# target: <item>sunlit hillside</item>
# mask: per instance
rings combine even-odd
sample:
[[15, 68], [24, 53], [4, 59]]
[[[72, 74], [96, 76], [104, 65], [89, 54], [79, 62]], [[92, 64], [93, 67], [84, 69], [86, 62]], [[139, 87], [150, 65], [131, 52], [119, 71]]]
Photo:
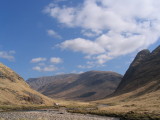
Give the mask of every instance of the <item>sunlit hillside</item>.
[[9, 68], [2, 64], [0, 64], [0, 105], [53, 105], [53, 100], [31, 89], [27, 83], [17, 74]]

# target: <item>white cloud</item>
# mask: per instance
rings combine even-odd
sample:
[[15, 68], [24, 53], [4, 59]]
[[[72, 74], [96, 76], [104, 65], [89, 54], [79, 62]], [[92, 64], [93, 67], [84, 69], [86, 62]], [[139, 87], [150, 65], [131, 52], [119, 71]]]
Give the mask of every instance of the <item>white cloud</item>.
[[53, 65], [49, 65], [49, 66], [44, 67], [43, 71], [48, 72], [56, 71], [57, 69], [58, 68]]
[[96, 43], [89, 40], [86, 40], [81, 38], [77, 38], [72, 40], [67, 40], [64, 42], [60, 44], [60, 47], [64, 49], [68, 49], [72, 50], [76, 52], [81, 52], [83, 53], [92, 55], [97, 54], [104, 53], [105, 51], [105, 49], [100, 46]]
[[40, 66], [36, 66], [32, 68], [33, 70], [41, 72], [42, 70]]
[[31, 63], [35, 63], [42, 62], [48, 60], [45, 58], [39, 57], [37, 58], [33, 58], [31, 61]]
[[[53, 65], [54, 64], [58, 64], [63, 62], [63, 61], [61, 58], [57, 57], [51, 57], [50, 59], [39, 57], [40, 58], [35, 58], [31, 60], [31, 63], [36, 63], [36, 66], [32, 68], [34, 70], [40, 72], [52, 72], [58, 70], [59, 68], [54, 65]], [[52, 63], [54, 63], [52, 64], [51, 63]]]
[[48, 35], [55, 38], [61, 39], [62, 38], [58, 33], [53, 30], [49, 29], [50, 30], [47, 30]]
[[89, 65], [79, 65], [76, 67], [83, 69], [88, 69], [93, 67], [95, 66]]
[[64, 49], [68, 49], [72, 50], [76, 52], [81, 52], [85, 54], [95, 61], [95, 63], [102, 64], [109, 60], [114, 58], [118, 56], [124, 55], [146, 48], [158, 41], [160, 36], [160, 13], [159, 15], [160, 7], [160, 0], [84, 0], [84, 2], [76, 7], [59, 6], [55, 4], [50, 5], [46, 7], [45, 12], [47, 13], [52, 17], [56, 19], [61, 23], [69, 27], [78, 27], [82, 29], [82, 34], [83, 34], [89, 37], [95, 37], [94, 39], [74, 38], [76, 39], [67, 40], [61, 43], [60, 47]]
[[14, 61], [15, 59], [15, 57], [13, 55], [17, 52], [13, 51], [0, 51], [0, 58], [6, 59], [10, 61]]
[[[85, 65], [78, 65], [77, 68], [80, 68], [80, 69], [90, 69], [95, 67], [104, 67], [105, 65], [104, 64], [107, 60], [111, 58], [108, 58], [108, 56], [102, 55], [95, 57], [89, 58], [91, 59], [90, 61], [87, 61]], [[91, 60], [93, 60], [91, 61]], [[94, 60], [96, 60], [94, 61]], [[99, 58], [100, 57], [100, 58]]]
[[51, 59], [50, 57], [50, 62], [56, 64], [62, 63], [63, 61], [61, 58], [57, 57], [52, 57]]
[[109, 60], [113, 59], [112, 58], [105, 54], [101, 54], [93, 58], [94, 59], [96, 60], [96, 64], [101, 65], [102, 65]]
[[36, 66], [32, 68], [34, 70], [40, 72], [52, 72], [57, 70], [58, 68], [53, 65], [47, 65], [49, 66], [45, 65], [47, 66]]
[[82, 30], [81, 32], [84, 36], [91, 37], [92, 37], [92, 38], [97, 36], [101, 34], [101, 31], [96, 31], [86, 30]]

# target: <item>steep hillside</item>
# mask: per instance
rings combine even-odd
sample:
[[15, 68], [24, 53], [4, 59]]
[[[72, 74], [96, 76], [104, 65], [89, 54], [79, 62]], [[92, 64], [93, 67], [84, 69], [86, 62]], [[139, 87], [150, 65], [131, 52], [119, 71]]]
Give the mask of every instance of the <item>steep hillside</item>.
[[156, 118], [159, 120], [160, 118], [160, 67], [160, 45], [159, 47], [154, 50], [154, 51], [150, 53], [149, 50], [144, 50], [138, 53], [135, 59], [130, 66], [119, 85], [115, 92], [109, 96], [105, 99], [98, 101], [95, 102], [99, 104], [104, 104], [108, 106], [103, 106], [98, 109], [103, 110], [105, 110], [109, 112], [129, 114], [137, 114], [145, 116], [152, 116]]
[[9, 68], [4, 65], [0, 63], [0, 105], [52, 105], [53, 103], [53, 101], [49, 98], [31, 89], [28, 84], [24, 81], [22, 77], [21, 77]]
[[116, 88], [120, 81], [122, 77], [121, 75], [113, 72], [97, 71], [91, 71], [80, 74], [69, 74], [56, 76], [50, 77], [44, 77], [40, 78], [30, 79], [27, 81], [30, 86], [34, 89], [37, 90], [43, 94], [50, 97], [55, 98], [60, 98], [74, 100], [80, 100], [87, 101], [101, 99], [112, 93]]
[[154, 90], [160, 89], [160, 55], [160, 46], [154, 50], [151, 54], [149, 50], [143, 50], [137, 54], [137, 55], [135, 59], [130, 66], [119, 85], [114, 94], [120, 94], [129, 92], [135, 90], [148, 84], [153, 81], [156, 83], [153, 85], [149, 87], [151, 88], [146, 89], [145, 92], [149, 91]]

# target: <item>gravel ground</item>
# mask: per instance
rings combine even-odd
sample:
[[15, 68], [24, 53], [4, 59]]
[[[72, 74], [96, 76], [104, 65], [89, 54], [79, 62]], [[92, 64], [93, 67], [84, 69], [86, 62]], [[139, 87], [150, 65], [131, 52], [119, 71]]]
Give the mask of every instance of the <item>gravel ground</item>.
[[22, 112], [23, 111], [19, 112], [0, 112], [0, 120], [120, 120], [116, 118], [104, 117], [94, 115], [90, 115], [76, 114], [69, 113], [62, 111], [64, 112], [58, 111], [26, 111]]

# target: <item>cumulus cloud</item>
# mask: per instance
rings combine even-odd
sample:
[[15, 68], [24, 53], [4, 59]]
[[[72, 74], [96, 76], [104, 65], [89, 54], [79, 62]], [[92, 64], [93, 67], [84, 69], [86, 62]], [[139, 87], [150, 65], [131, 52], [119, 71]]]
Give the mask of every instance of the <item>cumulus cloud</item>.
[[48, 35], [54, 38], [62, 39], [60, 38], [62, 38], [58, 33], [51, 29], [50, 29], [48, 30], [47, 31]]
[[48, 59], [41, 57], [37, 57], [39, 58], [33, 58], [31, 61], [31, 63], [36, 63], [46, 61]]
[[15, 57], [13, 55], [17, 52], [13, 51], [0, 51], [0, 58], [6, 59], [10, 61], [14, 61], [15, 59]]
[[87, 54], [93, 55], [95, 54], [99, 54], [105, 52], [105, 49], [100, 46], [96, 43], [89, 40], [84, 39], [80, 38], [78, 38], [71, 40], [67, 40], [60, 44], [60, 47], [63, 49], [68, 49], [72, 50], [76, 52], [81, 52]]
[[57, 64], [64, 62], [63, 61], [61, 58], [57, 57], [52, 57], [49, 59], [41, 57], [37, 58], [33, 58], [31, 61], [31, 63], [36, 63], [36, 67], [35, 65], [32, 69], [39, 72], [52, 72], [58, 70], [59, 68], [54, 65]]
[[97, 36], [101, 34], [100, 30], [99, 32], [97, 31], [84, 30], [81, 31], [81, 32], [84, 36], [89, 37], [91, 38], [92, 36], [92, 38]]
[[56, 69], [58, 68], [53, 65], [50, 65], [46, 66], [36, 66], [32, 68], [34, 70], [40, 72], [52, 72], [58, 70]]
[[58, 68], [53, 65], [49, 65], [49, 66], [44, 67], [43, 71], [48, 72], [56, 71], [57, 69]]
[[76, 67], [83, 69], [88, 69], [93, 67], [93, 65], [79, 65]]
[[32, 68], [33, 70], [41, 72], [42, 70], [40, 66], [36, 66]]
[[75, 7], [60, 6], [55, 4], [49, 5], [45, 8], [45, 12], [55, 19], [57, 19], [60, 23], [64, 24], [68, 27], [75, 28], [73, 27], [78, 27], [82, 29], [82, 34], [83, 34], [89, 37], [94, 37], [94, 39], [74, 38], [76, 39], [67, 40], [61, 43], [60, 47], [64, 49], [68, 49], [72, 50], [76, 52], [81, 52], [85, 54], [95, 61], [96, 63], [103, 64], [108, 60], [115, 58], [119, 56], [128, 54], [148, 47], [158, 41], [160, 36], [160, 13], [159, 15], [160, 7], [160, 1], [156, 0], [115, 0], [85, 0], [82, 4]]
[[62, 63], [63, 61], [61, 58], [57, 57], [52, 57], [51, 59], [50, 57], [50, 62], [56, 64]]

